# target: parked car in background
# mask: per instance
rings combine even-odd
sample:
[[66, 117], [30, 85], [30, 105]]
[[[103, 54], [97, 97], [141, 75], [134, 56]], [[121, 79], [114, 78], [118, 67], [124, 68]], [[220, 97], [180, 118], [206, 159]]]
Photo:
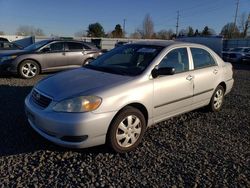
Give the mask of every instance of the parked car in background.
[[0, 51], [7, 50], [19, 50], [23, 49], [23, 47], [13, 42], [4, 41], [0, 41]]
[[250, 51], [248, 54], [247, 52], [242, 61], [245, 63], [250, 63]]
[[33, 78], [38, 74], [44, 72], [65, 70], [65, 69], [81, 67], [85, 64], [90, 62], [99, 56], [102, 52], [97, 48], [89, 43], [79, 41], [49, 40], [44, 40], [33, 44], [27, 47], [22, 50], [0, 52], [0, 67], [2, 70], [17, 73], [24, 78]]
[[239, 48], [234, 48], [230, 49], [227, 51], [223, 51], [222, 54], [223, 60], [228, 62], [235, 63], [242, 63], [246, 61], [245, 58], [246, 54], [249, 53], [250, 53], [250, 47], [237, 47]]
[[60, 145], [75, 148], [84, 148], [106, 143], [117, 152], [127, 152], [135, 148], [141, 141], [147, 127], [171, 117], [205, 106], [215, 113], [221, 109], [224, 99], [224, 95], [228, 94], [232, 88], [234, 82], [233, 78], [232, 65], [223, 61], [214, 51], [202, 45], [176, 42], [155, 42], [151, 41], [125, 45], [111, 50], [82, 68], [64, 72], [46, 78], [35, 85], [31, 92], [25, 99], [25, 110], [30, 124], [40, 135], [53, 142]]

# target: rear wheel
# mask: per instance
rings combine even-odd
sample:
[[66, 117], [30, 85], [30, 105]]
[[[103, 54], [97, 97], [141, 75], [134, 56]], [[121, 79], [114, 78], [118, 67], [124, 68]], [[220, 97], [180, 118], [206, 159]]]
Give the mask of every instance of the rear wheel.
[[130, 151], [136, 148], [141, 141], [143, 136], [146, 129], [146, 124], [145, 119], [143, 115], [138, 109], [131, 107], [127, 107], [118, 114], [118, 115], [110, 126], [107, 137], [107, 142], [111, 148], [117, 152], [122, 153]]
[[40, 68], [38, 64], [34, 61], [30, 60], [26, 60], [22, 62], [19, 67], [19, 72], [20, 76], [27, 79], [35, 77], [40, 72]]
[[216, 112], [220, 111], [221, 108], [224, 100], [224, 92], [225, 92], [223, 87], [220, 84], [215, 90], [213, 95], [210, 101], [209, 108], [211, 111]]

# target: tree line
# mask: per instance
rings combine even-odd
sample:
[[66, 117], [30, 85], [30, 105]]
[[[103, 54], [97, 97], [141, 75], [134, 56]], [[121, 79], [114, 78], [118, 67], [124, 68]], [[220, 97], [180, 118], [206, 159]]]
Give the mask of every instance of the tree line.
[[[186, 36], [190, 37], [203, 36], [207, 36], [216, 35], [216, 32], [211, 28], [206, 25], [202, 31], [200, 31], [197, 29], [194, 30], [193, 27], [189, 26], [185, 29], [181, 29], [177, 36], [172, 29], [165, 29], [155, 32], [154, 27], [154, 23], [150, 15], [146, 14], [144, 18], [141, 26], [139, 27], [132, 33], [128, 36], [129, 38], [144, 39], [165, 39], [165, 40]], [[231, 39], [232, 38], [246, 38], [248, 33], [250, 33], [250, 13], [242, 13], [238, 20], [238, 24], [230, 23], [225, 24], [222, 28], [219, 34], [225, 38]], [[123, 38], [127, 35], [123, 30], [120, 24], [116, 24], [112, 32], [105, 32], [103, 27], [100, 23], [96, 22], [96, 23], [89, 24], [87, 30], [82, 30], [75, 33], [75, 37], [96, 37], [119, 38]], [[16, 34], [24, 36], [34, 35], [39, 36], [45, 36], [43, 29], [32, 26], [26, 25], [22, 25], [17, 28]], [[0, 35], [3, 35], [5, 33], [2, 31], [0, 31]]]

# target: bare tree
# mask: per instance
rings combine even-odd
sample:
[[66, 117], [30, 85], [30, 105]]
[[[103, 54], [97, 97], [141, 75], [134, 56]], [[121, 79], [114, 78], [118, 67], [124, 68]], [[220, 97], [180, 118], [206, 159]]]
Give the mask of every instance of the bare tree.
[[152, 37], [154, 33], [154, 25], [153, 20], [152, 20], [150, 15], [148, 14], [147, 13], [143, 21], [142, 30], [142, 37], [145, 38], [152, 38]]
[[173, 34], [173, 30], [169, 29], [171, 30], [161, 30], [158, 32], [157, 33], [156, 38], [166, 40], [170, 40], [171, 39]]
[[248, 16], [246, 13], [242, 13], [239, 18], [238, 22], [239, 28], [241, 32], [242, 37], [245, 38], [247, 35], [248, 30], [250, 27], [250, 13]]
[[27, 36], [31, 35], [44, 36], [44, 33], [42, 29], [40, 28], [36, 28], [33, 26], [26, 25], [22, 25], [18, 27], [16, 34], [18, 35]]
[[0, 35], [4, 35], [5, 33], [2, 31], [0, 31]]
[[239, 37], [239, 33], [240, 34], [237, 26], [235, 27], [234, 28], [234, 23], [226, 23], [228, 24], [224, 25], [222, 29], [220, 34], [225, 38], [230, 38], [228, 39], [232, 38], [236, 38]]
[[77, 32], [73, 35], [76, 37], [86, 37], [87, 35], [86, 31], [84, 30], [82, 30]]
[[134, 33], [130, 34], [130, 38], [135, 39], [141, 39], [142, 37], [141, 32], [138, 32], [138, 28]]

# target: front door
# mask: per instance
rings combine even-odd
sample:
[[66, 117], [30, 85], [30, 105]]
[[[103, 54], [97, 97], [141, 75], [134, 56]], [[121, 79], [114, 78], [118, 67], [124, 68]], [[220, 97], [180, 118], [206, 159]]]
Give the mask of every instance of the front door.
[[64, 49], [64, 42], [54, 42], [49, 44], [44, 48], [50, 49], [48, 51], [44, 52], [43, 63], [44, 64], [43, 67], [47, 70], [58, 69], [62, 69], [66, 67], [68, 62]]
[[162, 60], [158, 66], [158, 68], [163, 67], [175, 67], [175, 75], [170, 75], [162, 76], [158, 77], [153, 80], [154, 84], [154, 88], [153, 105], [154, 103], [153, 113], [155, 118], [155, 122], [158, 122], [168, 117], [179, 113], [189, 109], [192, 105], [193, 89], [193, 80], [190, 74], [189, 69], [189, 60], [187, 50], [187, 48], [177, 48], [170, 51]]

